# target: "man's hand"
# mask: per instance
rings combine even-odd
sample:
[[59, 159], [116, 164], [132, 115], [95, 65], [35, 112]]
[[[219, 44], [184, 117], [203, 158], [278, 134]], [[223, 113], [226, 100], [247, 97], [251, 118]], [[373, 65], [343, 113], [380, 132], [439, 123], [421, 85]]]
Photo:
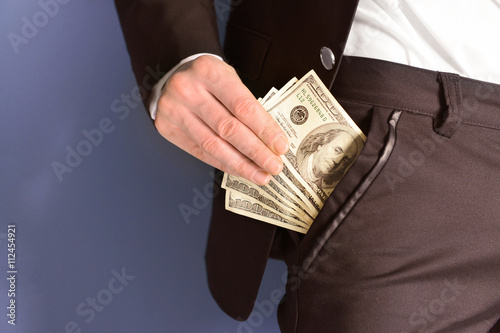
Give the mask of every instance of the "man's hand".
[[286, 136], [277, 123], [265, 110], [241, 81], [233, 68], [217, 58], [206, 55], [184, 65], [169, 78], [165, 90], [158, 102], [158, 109], [155, 121], [155, 126], [163, 137], [202, 161], [231, 174], [243, 177], [259, 185], [267, 184], [271, 177], [281, 172], [283, 164], [280, 156], [288, 151], [288, 142]]

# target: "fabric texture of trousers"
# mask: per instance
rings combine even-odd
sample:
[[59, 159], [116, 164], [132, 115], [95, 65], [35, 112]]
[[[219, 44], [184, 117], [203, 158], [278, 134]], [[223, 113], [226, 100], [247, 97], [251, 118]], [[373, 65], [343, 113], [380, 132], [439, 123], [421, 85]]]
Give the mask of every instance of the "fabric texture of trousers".
[[331, 92], [367, 135], [367, 142], [361, 154], [333, 192], [304, 238], [293, 232], [285, 232], [282, 242], [283, 254], [289, 270], [286, 296], [279, 308], [278, 318], [282, 332], [334, 332], [351, 333], [374, 332], [489, 332], [500, 316], [500, 86], [464, 78], [451, 74], [434, 72], [373, 59], [345, 57]]

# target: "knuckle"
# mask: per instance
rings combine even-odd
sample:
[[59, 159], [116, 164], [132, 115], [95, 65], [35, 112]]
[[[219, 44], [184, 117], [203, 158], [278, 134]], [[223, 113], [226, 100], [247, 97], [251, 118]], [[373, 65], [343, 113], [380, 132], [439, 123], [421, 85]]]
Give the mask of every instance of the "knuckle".
[[202, 161], [205, 161], [207, 157], [207, 154], [204, 149], [198, 146], [194, 146], [191, 152], [191, 153], [194, 157]]
[[237, 161], [239, 162], [235, 162], [231, 167], [231, 171], [232, 170], [234, 174], [239, 175], [246, 175], [247, 163], [246, 161]]
[[188, 78], [186, 71], [178, 71], [171, 75], [171, 76], [167, 81], [166, 83], [167, 91], [175, 90], [179, 90], [186, 85]]
[[[168, 97], [162, 96], [158, 101], [158, 106], [157, 113], [155, 121], [155, 125], [161, 124], [165, 122], [169, 122], [177, 124], [182, 123], [182, 118], [178, 109], [171, 101]], [[168, 125], [165, 126], [168, 127]]]
[[221, 139], [215, 136], [211, 136], [211, 137], [204, 139], [201, 144], [201, 147], [204, 151], [216, 156], [219, 151], [221, 150], [221, 146], [222, 144]]
[[225, 67], [224, 68], [228, 74], [229, 74], [234, 77], [239, 79], [239, 76], [235, 68], [232, 66], [225, 63], [224, 62]]
[[[196, 94], [196, 90], [191, 77], [184, 71], [179, 72], [175, 73], [171, 76], [167, 82], [165, 89], [168, 95], [169, 94], [177, 95], [184, 100], [191, 100]], [[162, 97], [166, 95], [163, 93]]]
[[201, 56], [193, 61], [192, 67], [195, 72], [202, 77], [211, 82], [217, 83], [220, 79], [219, 67], [215, 65], [214, 60], [212, 56]]
[[246, 98], [238, 100], [234, 106], [234, 113], [237, 117], [246, 119], [255, 117], [257, 113], [258, 109], [256, 104], [254, 100], [247, 98]]
[[207, 55], [201, 55], [194, 60], [193, 63], [194, 66], [200, 66], [200, 68], [211, 67], [213, 66], [215, 58], [211, 56]]
[[237, 119], [232, 117], [229, 117], [219, 122], [217, 126], [217, 132], [221, 138], [226, 139], [226, 140], [230, 138], [235, 136], [238, 131], [239, 123]]
[[256, 145], [254, 145], [250, 147], [248, 152], [247, 155], [252, 161], [256, 161], [263, 156], [264, 152], [262, 148]]
[[275, 120], [271, 120], [267, 122], [263, 124], [263, 125], [260, 129], [260, 133], [259, 133], [262, 138], [269, 138], [273, 137], [277, 134], [276, 127], [277, 124]]
[[158, 118], [156, 118], [154, 122], [155, 126], [158, 131], [163, 137], [169, 141], [170, 141], [175, 137], [176, 133], [175, 127], [166, 122], [163, 121]]

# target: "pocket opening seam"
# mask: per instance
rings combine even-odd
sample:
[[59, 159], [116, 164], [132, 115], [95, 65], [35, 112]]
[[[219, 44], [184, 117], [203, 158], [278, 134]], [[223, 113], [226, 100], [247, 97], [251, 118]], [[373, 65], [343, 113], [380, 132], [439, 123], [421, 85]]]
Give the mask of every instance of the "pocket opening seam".
[[305, 258], [302, 267], [303, 271], [306, 272], [317, 257], [319, 253], [333, 233], [368, 189], [380, 173], [387, 162], [394, 149], [396, 141], [396, 127], [403, 111], [401, 110], [394, 110], [388, 120], [389, 130], [384, 147], [380, 156], [372, 167], [346, 201], [335, 215], [331, 223], [318, 239], [314, 247], [309, 252]]

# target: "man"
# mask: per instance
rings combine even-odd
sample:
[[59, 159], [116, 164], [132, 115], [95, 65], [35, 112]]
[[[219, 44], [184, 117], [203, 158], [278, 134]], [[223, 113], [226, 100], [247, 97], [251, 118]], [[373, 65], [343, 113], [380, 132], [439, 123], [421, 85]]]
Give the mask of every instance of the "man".
[[150, 109], [160, 135], [215, 168], [264, 184], [283, 167], [280, 156], [289, 149], [284, 134], [253, 97], [262, 95], [272, 86], [278, 86], [313, 69], [368, 137], [364, 149], [333, 192], [305, 236], [225, 212], [223, 194], [215, 198], [206, 258], [210, 290], [221, 308], [233, 317], [244, 321], [251, 312], [268, 256], [282, 256], [289, 269], [287, 293], [279, 307], [278, 318], [282, 332], [488, 332], [500, 316], [500, 230], [499, 226], [500, 96], [500, 75], [496, 62], [500, 55], [495, 32], [499, 30], [500, 5], [494, 0], [479, 0], [471, 4], [447, 0], [433, 1], [361, 0], [352, 34], [348, 36], [358, 1], [338, 0], [327, 1], [243, 0], [232, 11], [223, 52], [218, 40], [213, 2], [208, 0], [115, 0], [138, 82], [153, 68], [171, 72], [155, 88]]

